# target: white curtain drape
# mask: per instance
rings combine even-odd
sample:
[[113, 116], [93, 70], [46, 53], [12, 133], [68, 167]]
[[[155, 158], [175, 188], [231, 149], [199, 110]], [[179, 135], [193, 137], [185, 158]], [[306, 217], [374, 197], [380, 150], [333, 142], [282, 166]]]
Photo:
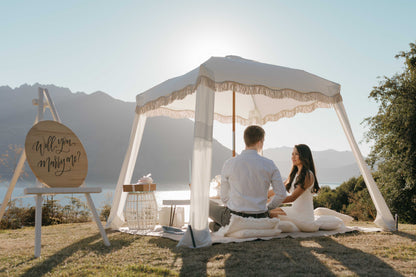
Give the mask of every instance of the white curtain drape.
[[215, 90], [201, 84], [197, 89], [196, 96], [195, 111], [194, 140], [194, 144], [192, 165], [190, 223], [192, 229], [189, 228], [178, 245], [197, 248], [211, 245], [211, 238], [208, 227], [209, 199], [209, 184], [211, 176], [212, 158], [212, 148], [213, 126], [214, 112]]
[[353, 135], [351, 127], [343, 103], [339, 101], [339, 103], [334, 104], [334, 108], [340, 121], [349, 143], [352, 149], [354, 155], [356, 159], [370, 195], [376, 208], [377, 214], [376, 218], [374, 222], [376, 224], [384, 230], [389, 231], [395, 231], [395, 222], [391, 213], [387, 206], [385, 201], [374, 180], [370, 171], [360, 151]]
[[109, 217], [107, 221], [106, 228], [110, 228], [118, 230], [124, 223], [124, 218], [123, 211], [127, 196], [127, 192], [123, 192], [123, 184], [130, 184], [132, 176], [135, 166], [142, 139], [144, 129], [147, 117], [145, 115], [136, 113], [133, 123], [132, 129], [130, 137], [129, 144], [122, 166], [117, 184]]

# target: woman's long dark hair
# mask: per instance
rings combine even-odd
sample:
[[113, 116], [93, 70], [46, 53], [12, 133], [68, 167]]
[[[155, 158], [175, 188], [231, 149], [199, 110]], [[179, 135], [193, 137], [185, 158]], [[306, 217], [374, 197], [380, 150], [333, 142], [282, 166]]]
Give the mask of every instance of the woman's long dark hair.
[[[302, 164], [302, 169], [295, 181], [294, 185], [295, 189], [299, 184], [303, 190], [305, 187], [305, 180], [307, 172], [311, 171], [314, 175], [314, 182], [312, 190], [313, 193], [317, 193], [320, 189], [316, 174], [314, 163], [311, 151], [307, 145], [303, 144], [295, 145], [295, 147], [299, 154], [299, 158]], [[289, 191], [291, 187], [296, 175], [298, 170], [297, 166], [293, 165], [287, 181], [286, 182], [286, 190]]]

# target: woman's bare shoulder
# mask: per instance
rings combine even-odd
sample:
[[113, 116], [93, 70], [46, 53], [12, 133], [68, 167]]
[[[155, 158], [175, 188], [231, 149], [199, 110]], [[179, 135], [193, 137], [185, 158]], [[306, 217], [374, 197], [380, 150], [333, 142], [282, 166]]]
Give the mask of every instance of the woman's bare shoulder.
[[315, 181], [315, 177], [312, 171], [310, 170], [308, 170], [305, 177], [305, 189], [313, 185]]
[[311, 178], [313, 177], [314, 179], [314, 173], [310, 170], [307, 171], [307, 176]]

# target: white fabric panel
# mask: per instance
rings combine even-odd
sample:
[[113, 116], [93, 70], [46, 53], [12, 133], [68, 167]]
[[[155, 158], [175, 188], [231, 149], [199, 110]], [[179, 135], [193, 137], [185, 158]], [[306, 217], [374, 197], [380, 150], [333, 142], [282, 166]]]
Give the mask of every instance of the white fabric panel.
[[[195, 108], [194, 144], [192, 166], [191, 200], [190, 213], [190, 224], [194, 232], [194, 240], [198, 242], [197, 247], [206, 246], [211, 244], [211, 239], [209, 235], [208, 223], [209, 203], [209, 185], [211, 177], [212, 157], [212, 136], [213, 128], [215, 91], [203, 85], [200, 85], [197, 90]], [[193, 247], [193, 242], [189, 240], [190, 236], [185, 234], [179, 245]], [[191, 231], [188, 228], [187, 233]]]
[[384, 230], [389, 231], [395, 231], [395, 222], [391, 213], [387, 206], [385, 201], [376, 184], [368, 167], [360, 151], [353, 135], [345, 109], [345, 108], [342, 102], [339, 102], [334, 105], [335, 110], [343, 128], [358, 164], [362, 175], [367, 186], [369, 192], [377, 211], [377, 215], [374, 223], [376, 224]]
[[123, 184], [130, 184], [135, 165], [137, 160], [137, 156], [139, 151], [147, 116], [143, 115], [136, 114], [134, 119], [128, 147], [122, 166], [117, 184], [109, 217], [107, 221], [106, 228], [111, 228], [117, 230], [124, 224], [124, 217], [123, 212], [127, 196], [127, 192], [123, 192]]

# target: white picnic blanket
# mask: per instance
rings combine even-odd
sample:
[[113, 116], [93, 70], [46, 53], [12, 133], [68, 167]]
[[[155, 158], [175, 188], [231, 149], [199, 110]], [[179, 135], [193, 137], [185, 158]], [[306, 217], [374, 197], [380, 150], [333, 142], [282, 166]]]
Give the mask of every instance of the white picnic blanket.
[[[322, 230], [314, 232], [295, 232], [281, 233], [277, 235], [273, 236], [265, 237], [261, 236], [240, 238], [225, 236], [218, 232], [211, 233], [212, 244], [223, 243], [238, 242], [251, 241], [259, 239], [264, 240], [269, 240], [275, 238], [284, 238], [288, 237], [295, 238], [320, 237], [324, 236], [328, 236], [350, 232], [356, 231], [363, 232], [379, 232], [383, 229], [374, 227], [370, 228], [366, 227], [350, 226], [345, 226], [339, 228], [335, 230], [328, 231]], [[168, 233], [163, 231], [162, 226], [157, 225], [154, 230], [131, 230], [127, 227], [123, 227], [119, 228], [119, 231], [130, 234], [160, 237], [168, 238], [176, 241], [180, 241], [183, 235], [174, 234]], [[185, 232], [187, 228], [182, 228], [182, 231]]]

